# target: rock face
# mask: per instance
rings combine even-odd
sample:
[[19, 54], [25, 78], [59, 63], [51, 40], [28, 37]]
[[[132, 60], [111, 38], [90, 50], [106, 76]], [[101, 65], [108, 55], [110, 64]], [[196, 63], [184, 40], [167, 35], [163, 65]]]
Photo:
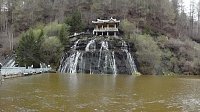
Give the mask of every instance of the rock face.
[[131, 74], [137, 71], [134, 60], [131, 54], [128, 50], [128, 46], [124, 40], [119, 38], [111, 37], [106, 37], [99, 36], [95, 37], [91, 37], [86, 39], [81, 38], [76, 40], [69, 51], [65, 53], [65, 54], [62, 59], [60, 64], [59, 71], [63, 73], [79, 73], [100, 74]]

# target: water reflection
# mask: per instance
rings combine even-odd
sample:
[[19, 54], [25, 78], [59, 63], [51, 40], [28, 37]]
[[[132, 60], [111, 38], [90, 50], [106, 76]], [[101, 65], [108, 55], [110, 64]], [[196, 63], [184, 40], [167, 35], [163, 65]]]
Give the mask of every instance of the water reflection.
[[197, 77], [174, 77], [152, 76], [143, 76], [137, 77], [126, 75], [114, 76], [110, 75], [106, 76], [96, 75], [72, 74], [73, 75], [63, 74], [43, 74], [45, 75], [40, 75], [7, 80], [5, 82], [0, 88], [0, 111], [87, 111], [104, 111], [108, 112], [117, 111], [123, 112], [132, 111], [136, 112], [147, 111], [157, 112], [182, 111], [200, 111], [200, 86], [198, 86], [200, 79]]

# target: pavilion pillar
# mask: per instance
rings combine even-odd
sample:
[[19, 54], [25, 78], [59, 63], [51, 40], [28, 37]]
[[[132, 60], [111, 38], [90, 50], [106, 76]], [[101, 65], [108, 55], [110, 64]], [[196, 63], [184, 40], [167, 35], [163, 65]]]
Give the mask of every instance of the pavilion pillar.
[[114, 32], [114, 36], [116, 37], [116, 32]]
[[107, 36], [109, 36], [109, 32], [107, 32]]

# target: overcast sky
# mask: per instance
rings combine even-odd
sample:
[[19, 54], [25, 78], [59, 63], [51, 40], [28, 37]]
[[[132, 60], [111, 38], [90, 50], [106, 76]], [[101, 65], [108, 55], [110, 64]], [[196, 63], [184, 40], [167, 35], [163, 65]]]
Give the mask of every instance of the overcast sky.
[[198, 0], [182, 0], [184, 1], [185, 9], [186, 7], [188, 11], [189, 10], [190, 2], [191, 1], [195, 1], [196, 5], [198, 2]]

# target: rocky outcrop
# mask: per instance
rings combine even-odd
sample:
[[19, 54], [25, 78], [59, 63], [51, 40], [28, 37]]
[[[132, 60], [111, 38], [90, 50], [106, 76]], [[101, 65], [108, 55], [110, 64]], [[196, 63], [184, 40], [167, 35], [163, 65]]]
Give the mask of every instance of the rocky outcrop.
[[65, 53], [61, 61], [60, 68], [59, 66], [59, 71], [65, 73], [79, 73], [100, 74], [131, 74], [136, 72], [137, 70], [135, 65], [134, 60], [131, 55], [131, 54], [128, 49], [129, 48], [127, 44], [123, 39], [114, 37], [108, 37], [99, 36], [95, 37], [88, 37], [87, 39], [83, 37], [84, 38], [78, 38], [72, 42], [75, 44], [72, 44], [69, 51]]

